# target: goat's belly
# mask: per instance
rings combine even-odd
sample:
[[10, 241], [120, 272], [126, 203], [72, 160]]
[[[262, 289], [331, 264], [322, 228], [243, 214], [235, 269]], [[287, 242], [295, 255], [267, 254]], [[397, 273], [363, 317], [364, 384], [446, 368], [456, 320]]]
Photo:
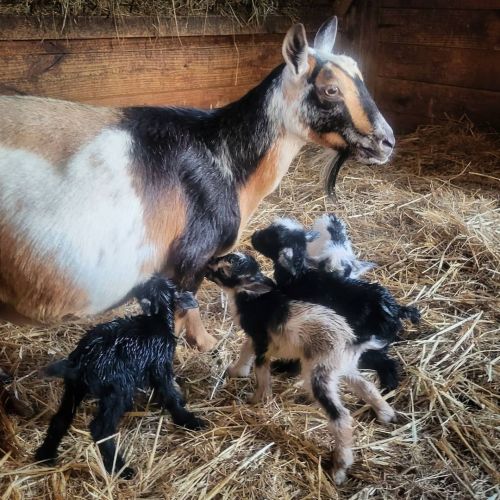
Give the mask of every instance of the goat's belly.
[[54, 320], [69, 314], [79, 315], [96, 313], [110, 307], [119, 301], [138, 283], [146, 278], [145, 263], [152, 261], [154, 250], [145, 237], [142, 203], [134, 188], [133, 180], [129, 172], [131, 137], [124, 131], [110, 129], [102, 132], [72, 156], [64, 166], [55, 166], [40, 156], [23, 150], [0, 147], [0, 302], [9, 303], [20, 313], [34, 319]]

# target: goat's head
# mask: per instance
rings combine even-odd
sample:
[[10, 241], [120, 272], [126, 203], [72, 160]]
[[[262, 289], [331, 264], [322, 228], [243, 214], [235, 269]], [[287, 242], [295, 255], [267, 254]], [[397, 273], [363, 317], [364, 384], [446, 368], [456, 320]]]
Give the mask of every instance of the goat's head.
[[258, 230], [253, 234], [251, 239], [253, 247], [260, 253], [269, 258], [293, 275], [300, 273], [303, 269], [305, 264], [307, 244], [319, 236], [318, 232], [305, 230], [303, 226], [295, 220], [284, 218], [275, 220], [271, 225], [264, 229]]
[[263, 275], [257, 262], [253, 257], [245, 253], [235, 252], [221, 257], [215, 258], [207, 265], [206, 278], [214, 282], [228, 292], [238, 292], [242, 291], [255, 293], [259, 294], [268, 292], [274, 288], [274, 283], [270, 279]]
[[283, 55], [286, 62], [282, 77], [283, 94], [286, 105], [285, 127], [306, 141], [313, 142], [340, 152], [346, 152], [352, 157], [365, 164], [383, 164], [387, 162], [394, 148], [395, 142], [393, 131], [377, 108], [364, 83], [363, 78], [355, 61], [348, 56], [334, 54], [332, 50], [334, 46], [337, 30], [337, 18], [334, 17], [323, 24], [316, 34], [313, 47], [308, 46], [305, 30], [302, 24], [294, 25], [287, 33], [283, 43]]
[[193, 294], [187, 291], [179, 291], [171, 281], [163, 277], [155, 275], [142, 285], [138, 286], [135, 292], [135, 296], [139, 302], [144, 313], [148, 315], [152, 315], [179, 312], [185, 312], [186, 310], [198, 307], [198, 304]]

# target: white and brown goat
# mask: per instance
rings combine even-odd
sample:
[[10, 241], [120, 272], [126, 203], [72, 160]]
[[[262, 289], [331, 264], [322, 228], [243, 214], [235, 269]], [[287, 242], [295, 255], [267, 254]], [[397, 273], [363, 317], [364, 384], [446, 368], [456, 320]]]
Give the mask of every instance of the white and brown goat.
[[[103, 108], [37, 97], [0, 97], [0, 303], [22, 316], [41, 321], [57, 321], [69, 315], [97, 314], [124, 301], [133, 288], [158, 272], [170, 277], [183, 288], [196, 291], [209, 258], [228, 252], [262, 199], [275, 190], [295, 155], [306, 142], [314, 142], [335, 151], [347, 151], [363, 163], [386, 163], [394, 146], [394, 135], [370, 97], [354, 59], [332, 53], [337, 25], [335, 17], [319, 29], [313, 47], [308, 46], [303, 24], [292, 26], [283, 42], [284, 63], [271, 72], [268, 77], [239, 100], [220, 109], [205, 110], [158, 107]], [[213, 347], [214, 339], [202, 327], [198, 309], [186, 315], [187, 340], [204, 350]]]

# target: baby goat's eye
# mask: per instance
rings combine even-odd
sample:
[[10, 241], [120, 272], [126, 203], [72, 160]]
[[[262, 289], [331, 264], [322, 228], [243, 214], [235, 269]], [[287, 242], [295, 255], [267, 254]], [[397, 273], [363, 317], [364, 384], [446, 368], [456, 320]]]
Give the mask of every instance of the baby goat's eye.
[[324, 90], [325, 95], [328, 97], [336, 97], [339, 93], [339, 88], [336, 86], [329, 86], [331, 87], [326, 87]]

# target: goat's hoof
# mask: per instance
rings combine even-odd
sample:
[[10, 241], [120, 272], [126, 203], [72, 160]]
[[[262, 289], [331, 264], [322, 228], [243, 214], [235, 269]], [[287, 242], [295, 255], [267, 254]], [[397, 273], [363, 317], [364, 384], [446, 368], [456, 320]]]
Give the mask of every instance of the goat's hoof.
[[245, 378], [249, 377], [249, 370], [245, 370], [245, 371], [241, 370], [237, 365], [231, 365], [227, 368], [226, 373], [229, 378]]
[[133, 468], [129, 467], [125, 467], [120, 473], [120, 477], [123, 479], [127, 480], [131, 480], [135, 475], [135, 471]]
[[346, 471], [346, 469], [340, 469], [332, 471], [332, 476], [334, 480], [335, 484], [339, 485], [343, 483], [345, 480], [347, 476]]
[[384, 424], [395, 423], [399, 420], [396, 413], [393, 408], [389, 406], [389, 407], [378, 411], [377, 413], [377, 417], [380, 422]]
[[200, 352], [206, 352], [210, 351], [215, 348], [217, 343], [217, 339], [211, 335], [205, 332], [199, 334], [195, 337], [187, 338], [188, 343], [192, 346], [197, 348]]
[[200, 430], [205, 428], [208, 426], [208, 422], [200, 418], [193, 415], [182, 425], [186, 428], [192, 430]]
[[36, 462], [41, 462], [40, 465], [54, 465], [56, 461], [57, 457], [57, 454], [49, 450], [47, 450], [42, 447], [35, 452], [35, 453], [34, 457]]

